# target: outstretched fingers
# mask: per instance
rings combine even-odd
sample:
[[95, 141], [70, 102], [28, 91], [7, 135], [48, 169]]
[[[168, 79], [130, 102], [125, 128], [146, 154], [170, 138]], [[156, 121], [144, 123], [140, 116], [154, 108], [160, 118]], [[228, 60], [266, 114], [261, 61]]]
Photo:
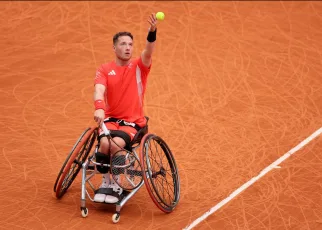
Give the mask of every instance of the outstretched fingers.
[[150, 25], [150, 31], [153, 31], [151, 32], [155, 31], [157, 24], [157, 19], [154, 13], [153, 13], [148, 17], [150, 18], [146, 21], [148, 21]]

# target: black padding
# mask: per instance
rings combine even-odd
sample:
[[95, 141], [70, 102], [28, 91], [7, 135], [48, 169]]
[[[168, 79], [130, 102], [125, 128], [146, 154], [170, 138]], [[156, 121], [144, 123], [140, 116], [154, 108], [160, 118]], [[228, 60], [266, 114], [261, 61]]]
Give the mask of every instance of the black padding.
[[97, 193], [101, 194], [110, 195], [114, 192], [112, 188], [100, 188], [94, 191], [96, 192], [93, 193], [97, 194]]
[[99, 152], [96, 152], [95, 154], [96, 162], [100, 163], [109, 164], [110, 160], [110, 155]]
[[[105, 154], [98, 152], [96, 152], [95, 155], [96, 160], [94, 160], [98, 163], [105, 164], [110, 164], [110, 155]], [[97, 165], [97, 170], [101, 173], [105, 174], [105, 173], [109, 172], [109, 168], [110, 167], [106, 166]]]
[[119, 201], [121, 197], [120, 196], [117, 192], [113, 191], [113, 189], [111, 188], [100, 188], [94, 191], [95, 194], [101, 194], [110, 195], [115, 197], [119, 199]]

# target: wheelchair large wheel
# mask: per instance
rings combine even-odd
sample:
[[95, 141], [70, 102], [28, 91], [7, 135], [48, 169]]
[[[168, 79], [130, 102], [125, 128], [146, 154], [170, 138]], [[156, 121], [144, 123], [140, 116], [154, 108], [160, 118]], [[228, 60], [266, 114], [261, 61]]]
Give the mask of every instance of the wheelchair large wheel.
[[58, 199], [62, 197], [73, 182], [81, 168], [83, 163], [85, 162], [90, 152], [97, 137], [97, 127], [93, 127], [85, 130], [79, 138], [73, 147], [71, 151], [67, 157], [57, 177], [54, 187], [54, 191]]
[[178, 203], [180, 195], [180, 184], [178, 171], [176, 163], [170, 149], [163, 139], [153, 134], [146, 134], [141, 141], [141, 146], [140, 156], [141, 164], [143, 168], [143, 177], [145, 185], [150, 196], [153, 201], [158, 208], [162, 211], [166, 213], [171, 213]]

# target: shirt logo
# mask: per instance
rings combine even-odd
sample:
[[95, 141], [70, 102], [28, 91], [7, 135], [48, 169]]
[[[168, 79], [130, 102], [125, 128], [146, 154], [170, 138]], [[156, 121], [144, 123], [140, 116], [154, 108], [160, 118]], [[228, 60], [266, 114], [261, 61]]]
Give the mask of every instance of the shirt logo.
[[113, 70], [109, 72], [108, 75], [116, 75], [115, 71]]

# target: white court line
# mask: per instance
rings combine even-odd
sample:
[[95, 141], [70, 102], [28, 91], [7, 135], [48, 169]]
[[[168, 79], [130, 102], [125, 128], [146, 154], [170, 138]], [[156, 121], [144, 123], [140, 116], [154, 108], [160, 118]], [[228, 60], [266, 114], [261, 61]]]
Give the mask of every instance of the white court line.
[[203, 215], [184, 228], [186, 230], [191, 229], [207, 218], [210, 215], [222, 207], [238, 195], [243, 191], [262, 177], [270, 171], [275, 168], [282, 162], [306, 145], [315, 138], [319, 136], [322, 132], [322, 127], [321, 127], [300, 143], [282, 156], [274, 162], [260, 172], [258, 176], [254, 177], [250, 180], [244, 184], [232, 193], [226, 198], [213, 207]]

